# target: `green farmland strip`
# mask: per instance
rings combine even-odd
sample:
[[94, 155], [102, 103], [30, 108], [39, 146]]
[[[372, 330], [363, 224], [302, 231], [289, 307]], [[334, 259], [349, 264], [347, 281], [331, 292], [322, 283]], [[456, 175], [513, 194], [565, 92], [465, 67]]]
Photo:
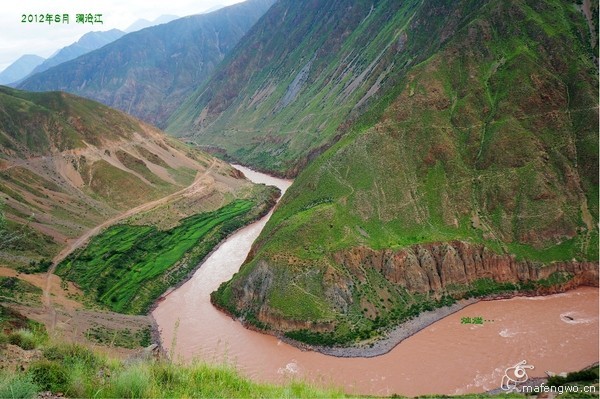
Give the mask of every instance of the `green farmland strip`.
[[249, 221], [248, 215], [255, 205], [254, 201], [244, 200], [237, 200], [215, 211], [198, 214], [182, 220], [180, 224], [172, 229], [163, 231], [151, 226], [116, 225], [111, 227], [93, 239], [87, 247], [74, 253], [57, 267], [57, 274], [75, 282], [88, 294], [92, 294], [97, 303], [114, 311], [129, 313], [138, 313], [146, 311], [153, 301], [169, 287], [185, 276], [224, 237]]

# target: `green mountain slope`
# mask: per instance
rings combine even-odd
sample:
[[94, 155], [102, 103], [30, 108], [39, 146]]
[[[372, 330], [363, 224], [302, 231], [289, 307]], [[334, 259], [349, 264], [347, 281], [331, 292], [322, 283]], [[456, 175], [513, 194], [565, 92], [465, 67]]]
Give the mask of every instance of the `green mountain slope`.
[[446, 32], [456, 28], [471, 11], [468, 7], [445, 19], [432, 17], [447, 13], [452, 4], [427, 5], [417, 0], [402, 1], [387, 0], [371, 1], [322, 1], [302, 2], [285, 0], [277, 2], [239, 43], [206, 85], [202, 86], [170, 117], [167, 131], [176, 135], [189, 137], [201, 144], [225, 152], [226, 156], [274, 173], [293, 176], [311, 159], [345, 131], [349, 121], [359, 115], [368, 104], [394, 86], [397, 79], [411, 66], [427, 58], [448, 37]]
[[22, 89], [36, 91], [61, 90], [96, 100], [126, 112], [161, 128], [168, 117], [189, 95], [197, 85], [201, 84], [244, 34], [272, 4], [274, 0], [250, 0], [209, 14], [191, 16], [129, 34], [103, 47], [28, 78], [18, 86]]
[[257, 326], [273, 330], [310, 343], [348, 343], [376, 336], [387, 328], [419, 312], [462, 297], [503, 291], [528, 290], [550, 292], [582, 284], [598, 284], [598, 72], [589, 42], [589, 30], [584, 18], [572, 3], [552, 0], [452, 1], [437, 0], [416, 5], [415, 16], [405, 30], [408, 44], [424, 23], [443, 27], [443, 44], [430, 58], [411, 65], [391, 90], [354, 124], [351, 131], [301, 172], [255, 244], [251, 258], [234, 278], [212, 295], [215, 304]]
[[[10, 266], [21, 265], [44, 258], [51, 258], [72, 239], [80, 236], [90, 229], [134, 207], [172, 195], [162, 208], [134, 222], [168, 228], [176, 224], [178, 220], [195, 213], [215, 210], [239, 198], [248, 198], [254, 186], [228, 165], [204, 153], [190, 148], [167, 136], [162, 132], [127, 115], [98, 103], [61, 92], [31, 93], [0, 86], [0, 205], [8, 220], [7, 225], [0, 226], [0, 235], [11, 237], [10, 242], [0, 242], [0, 264]], [[194, 187], [187, 192], [182, 191], [193, 183]], [[178, 191], [186, 194], [179, 197]]]

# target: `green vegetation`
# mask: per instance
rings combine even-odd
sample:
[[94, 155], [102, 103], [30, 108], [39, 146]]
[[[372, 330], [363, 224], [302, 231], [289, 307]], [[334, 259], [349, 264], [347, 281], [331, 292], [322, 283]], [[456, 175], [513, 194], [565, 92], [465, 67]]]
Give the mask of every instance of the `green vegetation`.
[[[573, 277], [567, 273], [556, 272], [547, 279], [522, 283], [497, 282], [488, 278], [479, 279], [467, 285], [454, 284], [446, 288], [446, 295], [439, 299], [425, 295], [411, 294], [406, 291], [399, 290], [393, 295], [388, 294], [386, 299], [366, 284], [362, 284], [354, 291], [355, 301], [348, 311], [348, 316], [340, 321], [335, 331], [322, 333], [304, 329], [284, 332], [286, 337], [309, 344], [324, 346], [349, 345], [363, 341], [368, 341], [381, 336], [391, 327], [412, 319], [424, 311], [429, 311], [455, 303], [455, 298], [476, 298], [497, 295], [521, 293], [535, 293], [541, 288], [561, 285]], [[245, 316], [247, 322], [258, 328], [267, 329], [271, 327], [254, 321], [250, 312]], [[379, 290], [390, 292], [394, 287], [388, 283], [386, 290]], [[285, 316], [290, 315], [286, 309], [278, 305], [277, 309], [283, 309]]]
[[[368, 340], [425, 308], [436, 307], [441, 296], [456, 298], [560, 286], [574, 276], [561, 272], [544, 281], [510, 284], [464, 276], [467, 262], [493, 264], [496, 256], [534, 270], [553, 262], [598, 262], [598, 71], [588, 44], [589, 31], [583, 15], [571, 4], [556, 0], [525, 1], [461, 1], [396, 2], [395, 6], [386, 5], [397, 30], [386, 31], [387, 24], [378, 24], [373, 43], [395, 43], [382, 57], [391, 69], [380, 92], [355, 120], [344, 115], [347, 133], [300, 172], [258, 239], [252, 259], [213, 295], [213, 302], [248, 321], [261, 323], [259, 314], [307, 324], [307, 331], [280, 331], [306, 341], [330, 344]], [[235, 147], [247, 145], [235, 133], [237, 117], [262, 127], [281, 122], [279, 117], [305, 134], [294, 133], [294, 139], [276, 137], [252, 138], [260, 149], [239, 158], [278, 172], [288, 172], [287, 158], [321, 143], [297, 125], [312, 129], [311, 119], [293, 107], [309, 107], [314, 98], [324, 109], [343, 110], [346, 102], [330, 89], [331, 97], [320, 97], [312, 91], [320, 89], [318, 79], [331, 68], [338, 72], [353, 68], [350, 58], [317, 68], [293, 104], [274, 113], [266, 112], [270, 97], [255, 106], [241, 107], [258, 88], [250, 86], [268, 77], [255, 75], [248, 85], [235, 86], [241, 94], [231, 98], [215, 95], [217, 81], [228, 87], [236, 84], [237, 77], [224, 84], [225, 73], [216, 76], [195, 105], [219, 105], [214, 125], [204, 124], [198, 140], [210, 140], [215, 133], [231, 130], [219, 138], [230, 156], [238, 157]], [[303, 10], [311, 20], [310, 31], [324, 30], [323, 42], [352, 43], [349, 48], [357, 52], [354, 33], [369, 26], [368, 21], [358, 27], [346, 26], [350, 35], [339, 36], [329, 24]], [[290, 48], [273, 46], [294, 55], [311, 49], [308, 35]], [[311, 322], [329, 326], [334, 331], [324, 334], [311, 333]], [[275, 33], [263, 38], [258, 29], [254, 41], [270, 43], [282, 36]], [[442, 29], [443, 45], [424, 45]], [[300, 25], [272, 27], [293, 32], [302, 30]], [[256, 157], [262, 150], [269, 154], [269, 164]], [[255, 110], [271, 117], [260, 119], [250, 117]], [[329, 62], [341, 53], [323, 51]], [[230, 120], [228, 105], [239, 112]], [[238, 64], [232, 61], [225, 70], [231, 72]], [[276, 322], [263, 327], [277, 330]], [[453, 284], [466, 278], [471, 284]]]
[[67, 397], [102, 397], [137, 398], [172, 397], [200, 397], [205, 398], [228, 397], [253, 398], [275, 397], [282, 398], [312, 398], [319, 397], [336, 398], [345, 396], [339, 389], [320, 389], [303, 382], [292, 382], [282, 386], [255, 383], [241, 377], [232, 365], [211, 366], [201, 363], [183, 366], [164, 361], [142, 360], [124, 363], [99, 354], [79, 345], [50, 343], [42, 347], [43, 358], [32, 362], [24, 373], [16, 374], [6, 370], [0, 371], [0, 398], [34, 398], [42, 391], [60, 392]]
[[[229, 170], [223, 163], [213, 163], [212, 157], [164, 135], [159, 131], [121, 112], [109, 108], [96, 102], [59, 92], [32, 93], [0, 86], [0, 165], [0, 262], [26, 272], [38, 272], [59, 252], [67, 239], [78, 237], [87, 230], [116, 215], [119, 210], [126, 210], [179, 191], [191, 184], [197, 175], [214, 166], [211, 175], [228, 174]], [[225, 196], [232, 194], [229, 187], [212, 191], [209, 197], [217, 203], [225, 203]], [[234, 182], [234, 197], [241, 192]], [[214, 203], [205, 208], [214, 209]], [[189, 200], [198, 200], [194, 195]]]
[[190, 131], [199, 133], [193, 137], [200, 144], [223, 149], [226, 157], [280, 174], [295, 175], [313, 154], [330, 145], [348, 126], [347, 120], [355, 118], [371, 97], [394, 86], [397, 75], [403, 73], [405, 65], [425, 60], [430, 54], [430, 47], [436, 48], [439, 44], [436, 39], [442, 26], [426, 22], [419, 26], [419, 35], [403, 42], [402, 34], [421, 8], [418, 0], [402, 1], [387, 0], [374, 3], [359, 1], [348, 7], [340, 3], [316, 3], [308, 5], [294, 1], [281, 1], [275, 4], [251, 32], [243, 38], [208, 82], [200, 87], [170, 116], [166, 130], [174, 134], [189, 136]]
[[101, 325], [97, 325], [86, 330], [85, 335], [88, 340], [101, 344], [132, 349], [140, 347], [148, 347], [151, 343], [151, 332], [149, 328], [140, 329], [134, 333], [129, 328], [119, 329], [110, 329]]
[[0, 376], [0, 397], [11, 399], [18, 399], [35, 398], [40, 390], [37, 384], [33, 382], [30, 376], [21, 374], [6, 375], [5, 374]]
[[[3, 198], [0, 198], [0, 260], [8, 264], [15, 264], [20, 267], [23, 271], [32, 270], [38, 270], [39, 267], [46, 265], [46, 261], [45, 257], [52, 255], [57, 251], [57, 245], [51, 238], [33, 229], [29, 224], [31, 220], [30, 215], [17, 215], [26, 221], [25, 223], [18, 223], [7, 220], [5, 212], [6, 206]], [[36, 260], [29, 260], [29, 263], [23, 262], [19, 262], [18, 259], [25, 255], [29, 255]], [[4, 192], [4, 187], [0, 182], [0, 192], [16, 197], [21, 197], [8, 190]], [[8, 209], [8, 212], [15, 214], [14, 209]], [[16, 262], [14, 257], [10, 255], [18, 255]], [[2, 180], [2, 176], [0, 172], [0, 181]], [[26, 203], [24, 199], [22, 203]]]
[[568, 383], [579, 382], [598, 383], [599, 377], [599, 367], [595, 366], [590, 368], [575, 372], [568, 373], [566, 377], [557, 376], [549, 377], [548, 380], [548, 386], [557, 386], [564, 385]]
[[[60, 364], [50, 362], [43, 364], [47, 371], [36, 380], [34, 375], [33, 381], [47, 388], [57, 384], [58, 391], [77, 397], [120, 397], [124, 398], [177, 397], [200, 397], [204, 398], [227, 397], [257, 398], [266, 397], [301, 397], [305, 398], [320, 397], [344, 397], [339, 391], [321, 391], [304, 383], [294, 383], [286, 387], [279, 387], [253, 383], [243, 378], [230, 366], [215, 367], [202, 364], [187, 366], [178, 366], [163, 362], [137, 364], [125, 367], [118, 365], [104, 365], [104, 367], [67, 366], [65, 376], [53, 374], [49, 366]], [[94, 373], [104, 369], [107, 376], [100, 381], [94, 379]], [[68, 378], [74, 376], [79, 378]]]
[[5, 205], [3, 200], [4, 199], [0, 198], [0, 250], [4, 250], [9, 247], [10, 243], [17, 238], [15, 233], [10, 230], [5, 216], [4, 209]]
[[0, 305], [0, 330], [5, 333], [21, 328], [27, 327], [28, 323], [27, 319], [22, 316], [18, 313], [10, 309], [5, 306]]
[[[143, 201], [155, 200], [159, 198], [164, 197], [167, 193], [176, 191], [175, 186], [164, 183], [159, 186], [148, 184], [136, 176], [111, 164], [104, 160], [100, 160], [91, 164], [87, 164], [84, 159], [80, 164], [80, 173], [84, 176], [89, 176], [89, 190], [91, 195], [106, 202], [117, 209], [128, 209], [140, 204]], [[127, 190], [115, 189], [118, 187], [127, 187]], [[160, 179], [155, 176], [152, 180], [155, 182]], [[138, 159], [138, 163], [144, 162]]]
[[26, 318], [19, 313], [5, 306], [0, 305], [0, 354], [5, 345], [9, 343], [20, 347], [26, 350], [30, 350], [41, 346], [47, 343], [48, 337], [46, 330], [43, 324], [34, 321]]
[[52, 260], [44, 258], [37, 261], [31, 260], [28, 265], [24, 265], [17, 268], [18, 271], [22, 273], [32, 274], [39, 273], [43, 273], [47, 272], [52, 265]]
[[[147, 398], [181, 397], [210, 398], [345, 398], [354, 396], [345, 395], [340, 389], [315, 387], [308, 383], [300, 381], [292, 381], [280, 386], [253, 382], [241, 376], [233, 367], [228, 365], [212, 366], [198, 363], [187, 366], [175, 365], [165, 362], [145, 362], [124, 367], [113, 360], [97, 357], [98, 365], [92, 366], [67, 357], [69, 362], [61, 370], [57, 362], [41, 361], [33, 364], [29, 372], [19, 375], [0, 373], [0, 396], [4, 398], [35, 398], [37, 393], [45, 388], [64, 393], [67, 397], [92, 397]], [[513, 394], [498, 395], [474, 394], [455, 396], [426, 395], [418, 398], [494, 399], [526, 398], [522, 394]], [[393, 397], [403, 399], [403, 396], [394, 395]]]
[[[3, 116], [0, 120], [0, 129], [8, 134], [10, 139], [6, 138], [0, 139], [0, 147], [15, 151], [17, 155], [34, 154], [39, 155], [48, 153], [52, 144], [57, 150], [64, 150], [85, 147], [84, 142], [98, 146], [102, 146], [102, 141], [120, 136], [130, 138], [133, 131], [139, 130], [139, 122], [124, 114], [111, 109], [96, 102], [58, 92], [34, 93], [17, 90], [6, 87], [0, 87], [0, 112]], [[77, 119], [69, 118], [76, 115]]]
[[56, 273], [61, 276], [78, 284], [88, 297], [105, 308], [124, 313], [144, 313], [158, 297], [170, 287], [177, 284], [190, 273], [205, 256], [226, 236], [263, 214], [269, 206], [269, 195], [274, 194], [269, 190], [265, 190], [257, 197], [245, 200], [236, 200], [215, 211], [202, 213], [184, 219], [176, 226], [167, 230], [160, 230], [152, 226], [115, 225], [93, 238], [85, 248], [79, 249], [58, 265]]
[[39, 288], [16, 277], [0, 277], [0, 301], [9, 302], [14, 302], [31, 305], [34, 304], [41, 304], [41, 299], [42, 290]]
[[[563, 392], [556, 396], [559, 398], [587, 399], [598, 398], [599, 380], [599, 366], [596, 365], [580, 371], [568, 373], [566, 377], [557, 376], [549, 377], [547, 383], [548, 386], [552, 387], [556, 387], [558, 392]], [[591, 387], [595, 387], [595, 392], [585, 392], [585, 387]], [[579, 387], [578, 392], [573, 392], [574, 387]]]

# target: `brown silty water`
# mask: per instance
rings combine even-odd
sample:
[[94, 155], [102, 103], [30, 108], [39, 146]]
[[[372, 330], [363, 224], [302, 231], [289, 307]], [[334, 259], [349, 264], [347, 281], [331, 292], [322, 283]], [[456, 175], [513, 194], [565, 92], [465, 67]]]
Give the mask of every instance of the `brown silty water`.
[[[598, 361], [598, 288], [585, 287], [565, 293], [543, 297], [525, 297], [476, 303], [433, 324], [405, 340], [387, 354], [372, 358], [338, 358], [308, 351], [302, 351], [273, 337], [245, 329], [242, 325], [214, 308], [210, 302], [210, 293], [239, 270], [253, 242], [271, 215], [241, 230], [228, 239], [207, 259], [190, 280], [168, 295], [152, 313], [158, 325], [164, 347], [177, 359], [188, 361], [195, 359], [217, 364], [232, 363], [242, 374], [259, 381], [284, 382], [297, 377], [324, 385], [338, 387], [349, 393], [381, 395], [401, 394], [406, 395], [475, 393], [499, 388], [506, 369], [524, 360], [535, 369], [526, 369], [529, 378], [545, 376], [545, 371], [560, 372], [578, 370]], [[284, 191], [292, 183], [238, 167], [253, 181], [277, 186]], [[480, 317], [484, 324], [464, 323]]]

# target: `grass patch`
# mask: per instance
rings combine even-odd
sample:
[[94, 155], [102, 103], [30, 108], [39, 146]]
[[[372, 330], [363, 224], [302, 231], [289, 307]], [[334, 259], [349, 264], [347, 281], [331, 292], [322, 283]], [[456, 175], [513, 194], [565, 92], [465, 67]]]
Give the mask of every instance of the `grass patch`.
[[117, 361], [78, 345], [70, 344], [52, 344], [43, 350], [43, 358], [32, 363], [25, 373], [15, 373], [4, 370], [0, 371], [0, 398], [35, 398], [40, 391], [62, 392], [66, 397], [110, 397], [127, 398], [184, 397], [214, 398], [218, 397], [237, 398], [263, 398], [267, 397], [290, 398], [308, 398], [323, 397], [332, 398], [347, 397], [338, 389], [320, 389], [303, 382], [295, 381], [282, 386], [253, 382], [243, 377], [230, 365], [209, 365], [197, 362], [190, 365], [178, 365], [165, 361], [142, 361], [131, 363]]
[[21, 303], [26, 304], [40, 304], [41, 300], [42, 290], [35, 286], [16, 277], [0, 277], [0, 300], [4, 301]]
[[85, 333], [85, 335], [88, 340], [102, 344], [132, 349], [140, 347], [148, 347], [151, 343], [151, 333], [150, 328], [146, 328], [133, 332], [129, 328], [121, 329], [110, 329], [103, 326], [97, 325], [88, 329]]
[[16, 399], [35, 398], [40, 390], [39, 385], [34, 382], [30, 375], [18, 374], [2, 374], [0, 371], [0, 397], [8, 399]]
[[36, 342], [34, 334], [32, 331], [25, 329], [21, 329], [11, 333], [8, 337], [8, 342], [13, 345], [19, 346], [23, 349], [28, 350], [34, 349], [36, 346]]
[[44, 325], [29, 319], [17, 312], [4, 306], [0, 306], [0, 349], [7, 344], [10, 344], [18, 346], [25, 350], [29, 350], [40, 347], [47, 343], [48, 339], [48, 335]]

